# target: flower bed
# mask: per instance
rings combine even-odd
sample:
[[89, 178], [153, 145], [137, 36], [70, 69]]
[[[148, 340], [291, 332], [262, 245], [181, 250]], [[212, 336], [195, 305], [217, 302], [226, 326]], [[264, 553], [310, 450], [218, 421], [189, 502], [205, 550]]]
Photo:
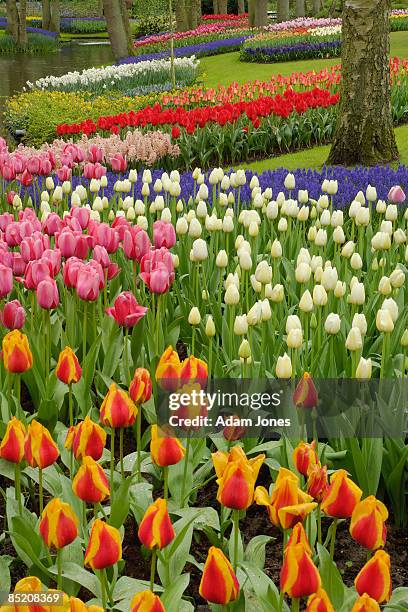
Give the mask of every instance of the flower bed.
[[311, 59], [338, 57], [341, 53], [341, 40], [327, 40], [315, 42], [304, 37], [303, 40], [296, 40], [296, 42], [282, 41], [278, 44], [264, 40], [262, 44], [249, 42], [241, 51], [240, 57], [241, 61], [266, 62], [276, 62]]
[[[44, 167], [24, 192], [20, 179], [1, 183], [0, 285], [2, 300], [2, 357], [0, 365], [3, 395], [0, 450], [1, 510], [6, 522], [1, 560], [2, 590], [16, 594], [7, 604], [17, 607], [18, 593], [26, 592], [38, 606], [56, 604], [55, 587], [65, 610], [124, 610], [192, 611], [204, 603], [298, 612], [301, 599], [309, 612], [315, 609], [340, 612], [403, 609], [408, 597], [406, 568], [400, 558], [407, 544], [405, 405], [386, 383], [403, 391], [407, 373], [406, 288], [406, 168], [348, 169], [268, 173], [259, 177], [240, 171], [184, 174], [143, 172], [61, 182]], [[249, 438], [246, 424], [225, 425], [217, 436], [191, 424], [176, 438], [174, 430], [158, 428], [160, 409], [159, 395], [169, 383], [176, 392], [204, 391], [208, 381], [227, 377], [229, 385], [241, 385], [241, 378], [264, 379], [287, 391], [284, 405], [294, 424], [289, 436], [272, 425]], [[364, 411], [377, 415], [395, 432], [373, 437], [319, 433], [329, 413], [318, 380], [324, 378], [333, 396], [337, 377], [359, 390], [365, 403], [346, 406], [365, 427]], [[197, 417], [195, 405], [176, 412], [180, 418]], [[9, 154], [1, 140], [2, 159]], [[199, 415], [209, 407], [199, 404]]]
[[[100, 68], [92, 68], [84, 70], [80, 73], [76, 71], [68, 73], [59, 77], [50, 76], [39, 79], [34, 83], [27, 82], [27, 88], [43, 91], [86, 92], [97, 95], [107, 91], [120, 92], [124, 94], [130, 93], [134, 95], [146, 94], [152, 91], [161, 91], [171, 88], [170, 62], [166, 60], [151, 60], [134, 65], [112, 66], [107, 66]], [[193, 58], [176, 59], [175, 65], [177, 85], [181, 87], [191, 85], [197, 77], [199, 63]]]

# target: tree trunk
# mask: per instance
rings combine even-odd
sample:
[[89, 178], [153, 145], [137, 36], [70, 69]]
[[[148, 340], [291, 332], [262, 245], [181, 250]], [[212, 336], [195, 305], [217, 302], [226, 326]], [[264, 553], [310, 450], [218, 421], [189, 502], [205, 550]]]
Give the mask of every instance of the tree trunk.
[[196, 0], [196, 9], [197, 21], [197, 25], [200, 25], [202, 22], [202, 9], [201, 0]]
[[18, 44], [22, 46], [26, 45], [28, 41], [26, 25], [27, 13], [27, 0], [19, 0], [18, 21]]
[[176, 25], [176, 30], [179, 32], [187, 31], [189, 29], [187, 17], [185, 4], [185, 0], [178, 0], [175, 5]]
[[50, 17], [49, 26], [47, 29], [54, 32], [60, 33], [60, 0], [52, 0], [51, 7], [51, 13]]
[[227, 14], [228, 12], [228, 0], [218, 0], [218, 6], [219, 14]]
[[249, 0], [248, 4], [249, 20], [249, 24], [250, 28], [255, 27], [256, 6], [256, 0]]
[[213, 0], [213, 10], [214, 14], [219, 14], [219, 5], [218, 0]]
[[314, 15], [318, 14], [321, 8], [321, 0], [313, 0], [313, 13]]
[[398, 153], [393, 126], [391, 108], [391, 95], [389, 57], [389, 17], [391, 6], [391, 0], [346, 0], [343, 14], [342, 31], [342, 73], [341, 96], [338, 119], [333, 143], [329, 158], [330, 164], [340, 164], [348, 166], [357, 164], [374, 165], [398, 159]]
[[262, 27], [267, 25], [268, 21], [267, 10], [268, 4], [267, 0], [257, 0], [255, 6], [255, 27]]
[[[185, 0], [184, 5], [185, 3], [185, 12], [186, 16], [187, 28], [189, 30], [195, 29], [197, 26], [197, 4], [196, 0]], [[176, 6], [177, 4], [179, 2], [176, 2]]]
[[48, 30], [49, 30], [50, 23], [51, 19], [51, 10], [50, 1], [52, 0], [43, 0], [42, 3], [42, 28]]
[[123, 18], [120, 4], [120, 0], [103, 0], [104, 13], [113, 54], [116, 60], [128, 55], [128, 41]]
[[123, 27], [126, 35], [128, 51], [129, 55], [133, 53], [133, 41], [130, 26], [128, 7], [126, 0], [119, 0], [120, 9], [122, 18]]
[[296, 0], [296, 17], [304, 17], [305, 15], [305, 0]]
[[288, 20], [289, 18], [289, 0], [278, 0], [278, 4], [277, 19], [278, 22], [283, 22]]
[[242, 14], [245, 13], [245, 0], [238, 0], [238, 14]]
[[6, 0], [7, 20], [7, 31], [12, 37], [16, 44], [18, 40], [18, 35], [19, 19], [17, 7], [15, 0]]

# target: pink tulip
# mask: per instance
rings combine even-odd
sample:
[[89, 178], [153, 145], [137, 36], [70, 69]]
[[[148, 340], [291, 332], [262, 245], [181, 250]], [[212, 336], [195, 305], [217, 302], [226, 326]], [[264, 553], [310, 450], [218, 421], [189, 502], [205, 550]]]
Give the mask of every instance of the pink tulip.
[[134, 295], [128, 291], [124, 291], [115, 299], [114, 306], [106, 309], [106, 313], [113, 318], [114, 318], [118, 325], [129, 328], [134, 326], [138, 323], [140, 319], [144, 317], [148, 309], [138, 304]]
[[98, 274], [99, 280], [99, 290], [101, 290], [105, 285], [105, 275], [102, 267], [100, 263], [92, 259], [86, 264], [86, 267], [93, 270]]
[[69, 258], [75, 255], [77, 239], [73, 232], [66, 228], [64, 228], [63, 231], [56, 236], [56, 244], [60, 250], [63, 258]]
[[105, 247], [98, 245], [96, 245], [93, 250], [93, 253], [92, 258], [99, 263], [102, 267], [103, 268], [108, 268], [111, 262], [110, 261], [109, 255]]
[[57, 307], [59, 303], [59, 295], [57, 285], [55, 280], [49, 277], [40, 282], [37, 287], [36, 292], [37, 301], [40, 307], [44, 309], [49, 310]]
[[126, 230], [130, 229], [132, 227], [128, 221], [122, 216], [116, 216], [110, 227], [114, 228], [117, 232], [119, 237], [119, 241], [123, 242], [124, 238], [124, 235]]
[[22, 185], [26, 186], [26, 187], [31, 185], [33, 181], [33, 176], [26, 168], [22, 174], [19, 179]]
[[22, 328], [25, 322], [25, 313], [24, 309], [18, 300], [13, 300], [5, 304], [3, 310], [0, 314], [1, 323], [10, 330], [18, 329]]
[[49, 175], [52, 171], [53, 169], [53, 165], [50, 160], [50, 159], [46, 158], [41, 158], [40, 169], [39, 175], [45, 176]]
[[18, 253], [10, 252], [6, 249], [8, 249], [7, 244], [4, 243], [0, 243], [0, 263], [9, 268], [13, 269], [13, 256]]
[[82, 230], [86, 229], [88, 226], [90, 219], [90, 211], [88, 208], [84, 207], [72, 207], [71, 211], [71, 215], [73, 218], [77, 220]]
[[16, 222], [10, 222], [5, 229], [5, 239], [9, 247], [14, 247], [20, 244], [22, 237], [20, 233], [20, 224]]
[[107, 279], [110, 280], [111, 280], [116, 277], [119, 273], [120, 272], [120, 268], [118, 264], [114, 262], [111, 262], [108, 267]]
[[64, 284], [68, 287], [76, 287], [77, 283], [77, 280], [79, 272], [84, 265], [83, 261], [78, 258], [74, 257], [69, 257], [63, 265], [63, 278]]
[[90, 233], [93, 237], [96, 245], [104, 246], [108, 253], [114, 253], [117, 251], [119, 244], [119, 236], [115, 229], [110, 227], [107, 223], [100, 223], [93, 225], [90, 229]]
[[16, 252], [12, 252], [13, 259], [12, 263], [13, 275], [22, 277], [21, 276], [25, 275], [25, 272], [27, 265], [20, 253]]
[[150, 253], [151, 243], [148, 234], [138, 226], [133, 226], [124, 232], [123, 245], [123, 250], [127, 258], [133, 260], [140, 262], [144, 255]]
[[45, 221], [43, 226], [44, 232], [50, 236], [54, 236], [56, 234], [61, 232], [64, 226], [64, 223], [57, 213], [51, 212], [47, 217]]
[[23, 282], [26, 289], [31, 290], [37, 289], [38, 285], [44, 280], [51, 277], [52, 270], [48, 261], [40, 259], [38, 260], [30, 261], [27, 265]]
[[14, 223], [14, 218], [12, 214], [7, 212], [0, 215], [0, 231], [5, 232], [7, 227], [12, 223]]
[[69, 165], [63, 165], [62, 167], [57, 170], [57, 175], [59, 180], [63, 182], [66, 181], [70, 181], [71, 179], [71, 175], [72, 173], [70, 167], [67, 166]]
[[96, 301], [99, 295], [99, 291], [100, 279], [98, 272], [92, 268], [87, 265], [83, 265], [80, 269], [78, 273], [76, 286], [76, 290], [79, 298], [86, 301]]
[[101, 162], [103, 158], [103, 152], [101, 148], [96, 145], [91, 145], [88, 150], [88, 160], [92, 163], [94, 163]]
[[127, 162], [123, 155], [119, 153], [116, 153], [110, 160], [111, 165], [114, 172], [122, 173], [126, 171], [127, 166]]
[[3, 178], [7, 181], [13, 181], [16, 177], [16, 173], [12, 165], [6, 164], [5, 164], [2, 169], [2, 174]]
[[153, 236], [154, 244], [155, 248], [160, 249], [161, 247], [165, 247], [169, 249], [175, 245], [176, 241], [176, 235], [174, 227], [171, 222], [166, 222], [161, 220], [157, 220], [153, 225]]
[[42, 255], [42, 260], [45, 260], [49, 265], [51, 269], [51, 276], [54, 277], [60, 272], [61, 266], [61, 253], [59, 249], [55, 248], [55, 249], [45, 249]]
[[6, 296], [12, 291], [13, 285], [13, 273], [11, 268], [4, 265], [0, 263], [0, 299], [2, 299]]
[[106, 175], [107, 171], [107, 168], [99, 163], [98, 162], [95, 164], [94, 171], [94, 178], [98, 180], [102, 178], [101, 177]]
[[[23, 156], [15, 155], [11, 160], [11, 162], [14, 168], [15, 173], [18, 174], [22, 174], [27, 167], [27, 164], [25, 159]], [[29, 169], [28, 170], [31, 172]]]
[[41, 162], [40, 157], [36, 156], [31, 156], [27, 161], [26, 167], [27, 167], [28, 172], [29, 172], [34, 175], [35, 174], [39, 174], [41, 166]]
[[20, 245], [20, 252], [22, 256], [26, 263], [32, 260], [39, 259], [41, 258], [45, 250], [50, 248], [50, 244], [48, 235], [43, 235], [39, 235], [31, 236], [23, 239]]
[[166, 292], [169, 288], [174, 280], [175, 277], [173, 261], [170, 253], [164, 246], [160, 249], [156, 249], [151, 251], [143, 257], [140, 263], [141, 274], [140, 275], [142, 279], [148, 287], [151, 292], [161, 294]]
[[405, 193], [401, 187], [399, 186], [393, 186], [390, 190], [388, 195], [388, 199], [390, 202], [397, 203], [402, 203], [405, 201], [406, 197]]

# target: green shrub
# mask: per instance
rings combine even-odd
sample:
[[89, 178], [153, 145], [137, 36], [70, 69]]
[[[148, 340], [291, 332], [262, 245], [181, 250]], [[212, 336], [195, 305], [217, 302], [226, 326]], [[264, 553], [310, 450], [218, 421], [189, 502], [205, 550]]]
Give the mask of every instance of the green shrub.
[[169, 30], [169, 23], [168, 16], [164, 14], [160, 15], [143, 17], [138, 19], [135, 23], [132, 23], [132, 30], [136, 38], [147, 35], [157, 34]]

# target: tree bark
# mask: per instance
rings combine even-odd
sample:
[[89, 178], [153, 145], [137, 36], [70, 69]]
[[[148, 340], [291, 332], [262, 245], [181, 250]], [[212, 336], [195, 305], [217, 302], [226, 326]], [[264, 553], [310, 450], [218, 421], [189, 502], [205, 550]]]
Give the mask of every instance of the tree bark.
[[123, 27], [126, 35], [128, 51], [129, 54], [132, 54], [133, 50], [133, 41], [130, 26], [129, 14], [127, 0], [119, 0], [120, 9], [122, 18]]
[[256, 6], [256, 0], [249, 0], [248, 5], [249, 20], [249, 24], [250, 28], [255, 27]]
[[304, 17], [305, 15], [305, 0], [296, 0], [296, 17]]
[[313, 14], [315, 15], [320, 11], [321, 7], [321, 0], [313, 0]]
[[353, 165], [357, 164], [372, 165], [389, 162], [398, 159], [398, 153], [393, 126], [391, 107], [391, 93], [389, 59], [389, 16], [391, 8], [391, 0], [346, 0], [343, 13], [342, 32], [342, 71], [341, 98], [334, 140], [329, 158], [331, 164]]
[[12, 37], [16, 44], [18, 40], [18, 29], [19, 19], [17, 7], [15, 0], [6, 0], [7, 20], [7, 31]]
[[278, 22], [283, 22], [288, 20], [289, 18], [289, 0], [278, 0], [278, 4], [277, 19]]
[[51, 17], [51, 10], [50, 1], [52, 0], [43, 0], [42, 3], [42, 28], [48, 30], [50, 25]]
[[267, 10], [268, 4], [267, 0], [256, 0], [255, 7], [255, 27], [262, 27], [267, 25], [268, 21]]
[[219, 14], [219, 5], [218, 0], [213, 0], [213, 10], [214, 14]]
[[60, 33], [60, 0], [52, 0], [51, 4], [50, 17], [49, 24], [47, 29], [54, 32]]
[[104, 13], [113, 54], [116, 60], [128, 55], [128, 40], [121, 9], [120, 0], [103, 0]]
[[184, 0], [177, 0], [175, 5], [176, 25], [176, 30], [179, 32], [187, 31], [189, 29], [186, 11], [185, 2]]
[[219, 14], [227, 14], [228, 12], [228, 0], [218, 0], [218, 6]]
[[196, 0], [196, 12], [197, 18], [196, 16], [197, 21], [197, 25], [200, 25], [202, 21], [202, 7], [201, 0]]
[[245, 13], [245, 0], [238, 0], [238, 14], [242, 14]]
[[19, 0], [19, 8], [17, 9], [18, 21], [18, 38], [17, 42], [20, 46], [24, 46], [27, 44], [28, 40], [26, 25], [27, 13], [27, 0]]

